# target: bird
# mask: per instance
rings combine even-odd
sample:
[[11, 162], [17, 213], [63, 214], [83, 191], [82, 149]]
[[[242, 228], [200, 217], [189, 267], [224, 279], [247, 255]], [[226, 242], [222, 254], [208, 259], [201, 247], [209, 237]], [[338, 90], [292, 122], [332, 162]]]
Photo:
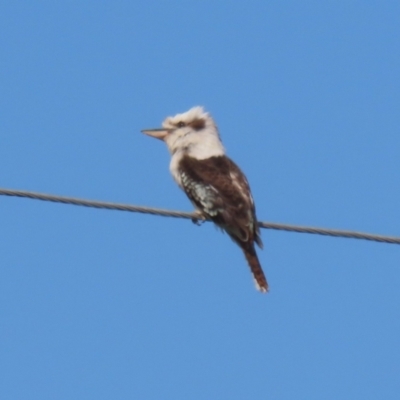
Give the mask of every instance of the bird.
[[141, 130], [141, 132], [149, 136], [164, 141], [171, 155], [170, 171], [176, 183], [185, 193], [194, 206], [199, 217], [214, 222], [216, 226], [224, 230], [243, 252], [254, 278], [256, 288], [263, 293], [268, 291], [269, 287], [255, 249], [255, 243], [259, 248], [263, 247], [256, 215], [255, 205], [247, 178], [238, 166], [227, 156], [216, 124], [211, 115], [200, 106], [195, 106], [187, 111], [165, 119], [162, 124], [162, 128]]

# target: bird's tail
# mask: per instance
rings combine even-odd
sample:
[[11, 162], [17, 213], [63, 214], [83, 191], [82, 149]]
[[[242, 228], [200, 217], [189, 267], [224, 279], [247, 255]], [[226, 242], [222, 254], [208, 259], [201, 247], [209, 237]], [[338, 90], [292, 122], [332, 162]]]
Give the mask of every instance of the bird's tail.
[[268, 283], [265, 276], [260, 263], [253, 243], [241, 243], [240, 245], [244, 253], [246, 259], [248, 263], [254, 278], [256, 287], [259, 291], [264, 293], [268, 292], [269, 288]]

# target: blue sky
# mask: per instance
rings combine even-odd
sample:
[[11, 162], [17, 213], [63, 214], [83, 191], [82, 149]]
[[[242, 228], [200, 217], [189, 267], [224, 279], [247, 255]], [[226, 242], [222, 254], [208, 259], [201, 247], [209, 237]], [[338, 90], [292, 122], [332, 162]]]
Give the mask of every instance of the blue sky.
[[[139, 133], [142, 128], [157, 127], [165, 117], [202, 104], [216, 118], [227, 152], [249, 177], [260, 220], [356, 230], [400, 236], [399, 179], [400, 127], [400, 3], [375, 1], [197, 2], [190, 1], [40, 2], [5, 2], [0, 13], [0, 133], [1, 187], [191, 211], [191, 205], [169, 176], [166, 146]], [[0, 398], [5, 399], [264, 399], [397, 399], [400, 388], [400, 247], [369, 242], [263, 230], [264, 251], [258, 253], [272, 288], [268, 296], [256, 292], [243, 256], [229, 239], [208, 223], [198, 228], [189, 221], [75, 207], [14, 198], [0, 198]]]

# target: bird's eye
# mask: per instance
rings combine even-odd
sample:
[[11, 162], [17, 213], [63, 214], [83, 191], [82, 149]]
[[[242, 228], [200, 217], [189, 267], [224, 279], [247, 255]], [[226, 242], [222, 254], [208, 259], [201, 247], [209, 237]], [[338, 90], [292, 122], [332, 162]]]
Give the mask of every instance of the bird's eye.
[[181, 121], [179, 123], [178, 121], [177, 127], [179, 127], [180, 128], [185, 126], [185, 123]]

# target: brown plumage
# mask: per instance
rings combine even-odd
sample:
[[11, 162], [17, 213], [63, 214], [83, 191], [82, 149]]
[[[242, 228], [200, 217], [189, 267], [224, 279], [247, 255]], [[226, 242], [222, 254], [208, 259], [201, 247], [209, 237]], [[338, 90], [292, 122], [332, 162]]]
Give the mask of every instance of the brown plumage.
[[262, 243], [257, 222], [254, 203], [246, 177], [235, 163], [226, 156], [219, 156], [201, 160], [186, 155], [180, 160], [179, 167], [182, 186], [189, 198], [198, 210], [229, 234], [233, 241], [239, 245], [243, 251], [259, 290], [263, 292], [268, 291], [268, 284], [256, 253], [254, 243], [262, 248]]

